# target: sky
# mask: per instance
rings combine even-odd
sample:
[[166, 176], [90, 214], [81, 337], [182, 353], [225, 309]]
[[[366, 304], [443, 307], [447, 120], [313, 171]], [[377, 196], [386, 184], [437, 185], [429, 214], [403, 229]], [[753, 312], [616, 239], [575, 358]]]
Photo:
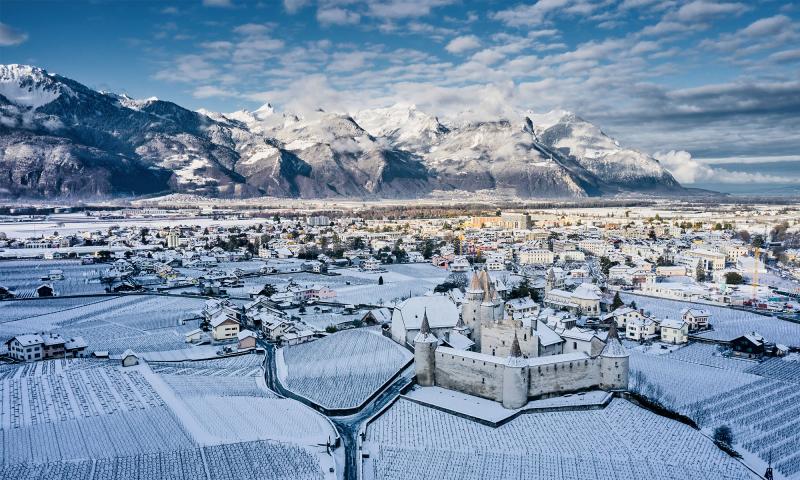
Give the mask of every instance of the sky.
[[702, 186], [721, 184], [787, 187], [800, 186], [800, 3], [784, 1], [630, 0], [541, 0], [537, 1], [461, 0], [283, 0], [81, 1], [1, 0], [0, 5], [0, 63], [32, 64], [74, 79], [96, 89], [173, 101], [187, 108], [228, 112], [244, 108], [252, 111], [268, 101], [279, 110], [301, 112], [321, 108], [342, 113], [405, 102], [439, 117], [512, 118], [515, 112], [567, 109], [594, 123], [623, 144], [653, 154], [684, 183]]

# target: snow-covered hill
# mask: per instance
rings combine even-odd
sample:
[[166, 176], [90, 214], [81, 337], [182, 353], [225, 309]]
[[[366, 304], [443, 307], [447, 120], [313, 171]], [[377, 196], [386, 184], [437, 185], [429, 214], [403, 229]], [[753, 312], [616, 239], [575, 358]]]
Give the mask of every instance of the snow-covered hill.
[[344, 114], [319, 111], [304, 115], [275, 111], [269, 103], [256, 110], [227, 113], [191, 111], [173, 103], [153, 98], [142, 100], [107, 92], [98, 92], [72, 80], [31, 66], [3, 64], [0, 68], [0, 166], [10, 174], [0, 177], [0, 195], [7, 197], [42, 197], [135, 195], [158, 192], [172, 192], [231, 197], [267, 195], [293, 197], [409, 198], [423, 196], [434, 190], [472, 191], [498, 188], [522, 197], [581, 197], [632, 191], [683, 191], [669, 173], [653, 157], [621, 147], [597, 127], [568, 112], [556, 111], [545, 114], [521, 113], [518, 117], [480, 122], [437, 118], [408, 104]]

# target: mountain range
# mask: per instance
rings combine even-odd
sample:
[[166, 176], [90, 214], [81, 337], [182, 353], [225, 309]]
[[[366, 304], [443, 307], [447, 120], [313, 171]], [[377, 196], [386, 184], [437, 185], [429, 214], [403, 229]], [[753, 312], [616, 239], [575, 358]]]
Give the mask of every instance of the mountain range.
[[275, 111], [268, 104], [252, 112], [221, 113], [189, 110], [171, 102], [154, 99], [137, 100], [124, 95], [97, 91], [68, 78], [32, 66], [0, 64], [0, 196], [8, 198], [84, 198], [179, 193], [235, 198], [265, 196], [304, 198], [419, 198], [436, 191], [468, 192], [493, 191], [524, 198], [583, 197], [635, 192], [652, 193], [681, 193], [686, 192], [658, 161], [643, 153], [622, 147], [596, 126], [567, 111], [553, 111], [542, 115], [525, 111], [514, 117], [475, 122], [457, 118], [442, 120], [407, 104], [347, 114], [319, 111], [301, 115]]

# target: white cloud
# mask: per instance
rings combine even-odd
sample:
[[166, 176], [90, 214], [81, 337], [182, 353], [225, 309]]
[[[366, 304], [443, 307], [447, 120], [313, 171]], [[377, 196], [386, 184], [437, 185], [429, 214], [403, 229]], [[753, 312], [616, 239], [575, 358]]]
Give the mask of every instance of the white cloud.
[[231, 0], [202, 0], [202, 2], [203, 6], [210, 7], [232, 7], [233, 5]]
[[28, 34], [13, 28], [6, 24], [0, 22], [0, 46], [11, 46], [20, 44], [24, 42], [28, 39]]
[[724, 183], [800, 183], [800, 177], [789, 177], [738, 171], [733, 171], [721, 168], [713, 168], [705, 163], [693, 158], [689, 152], [672, 150], [665, 152], [657, 152], [652, 155], [682, 184], [692, 184], [705, 182]]
[[234, 91], [229, 89], [225, 89], [214, 86], [206, 85], [194, 89], [192, 93], [193, 97], [200, 99], [213, 98], [211, 97], [223, 98], [236, 97], [239, 95]]
[[305, 7], [309, 4], [309, 0], [283, 0], [283, 4], [284, 8], [288, 13], [293, 14]]
[[476, 49], [480, 47], [481, 43], [478, 37], [474, 35], [463, 35], [455, 38], [449, 42], [445, 48], [449, 53], [463, 53], [463, 52]]
[[369, 0], [369, 15], [375, 17], [383, 19], [396, 19], [420, 17], [429, 15], [433, 8], [453, 3], [454, 0]]
[[706, 20], [710, 18], [725, 15], [737, 15], [742, 13], [748, 9], [747, 5], [740, 3], [735, 3], [713, 2], [702, 0], [697, 0], [684, 5], [676, 11], [676, 17], [681, 20], [685, 21], [694, 22]]
[[340, 25], [355, 24], [360, 21], [360, 14], [342, 8], [334, 7], [332, 8], [320, 8], [317, 12], [316, 17], [319, 23], [326, 25]]

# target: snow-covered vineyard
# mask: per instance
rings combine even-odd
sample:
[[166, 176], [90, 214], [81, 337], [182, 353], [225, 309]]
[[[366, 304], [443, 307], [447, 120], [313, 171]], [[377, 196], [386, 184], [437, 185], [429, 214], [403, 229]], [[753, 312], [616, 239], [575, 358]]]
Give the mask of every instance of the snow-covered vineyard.
[[314, 342], [283, 348], [278, 358], [278, 369], [281, 380], [288, 389], [297, 394], [301, 395], [326, 408], [351, 408], [360, 405], [374, 392], [397, 373], [413, 357], [409, 351], [374, 330], [357, 329], [340, 332]]
[[0, 314], [8, 311], [14, 320], [0, 323], [0, 341], [4, 341], [15, 335], [33, 332], [57, 332], [66, 338], [80, 336], [87, 342], [91, 350], [105, 350], [112, 354], [119, 354], [129, 348], [139, 352], [157, 351], [186, 348], [183, 333], [197, 326], [192, 320], [199, 318], [204, 300], [199, 298], [153, 295], [130, 295], [118, 297], [87, 297], [79, 299], [53, 299], [8, 301], [0, 304]]
[[99, 360], [53, 360], [0, 367], [0, 478], [38, 479], [61, 478], [100, 479], [169, 478], [195, 480], [199, 478], [216, 479], [260, 478], [275, 479], [324, 479], [333, 461], [325, 452], [325, 443], [335, 438], [335, 432], [326, 419], [298, 402], [280, 398], [265, 388], [260, 368], [264, 358], [255, 354], [213, 361], [185, 362], [169, 367], [162, 363], [155, 367], [157, 374], [146, 365], [121, 369], [118, 363]]
[[[740, 336], [756, 332], [771, 341], [794, 347], [800, 347], [800, 324], [781, 320], [770, 316], [766, 316], [740, 310], [710, 305], [703, 305], [699, 307], [710, 312], [712, 330], [699, 334], [699, 336], [714, 340], [728, 341]], [[622, 294], [622, 299], [627, 303], [634, 301], [637, 307], [650, 312], [658, 318], [677, 318], [681, 310], [692, 304], [675, 300], [663, 299], [638, 295]]]
[[708, 433], [722, 425], [728, 425], [733, 431], [738, 450], [747, 455], [754, 464], [766, 464], [771, 460], [778, 473], [786, 478], [796, 478], [800, 472], [800, 360], [795, 356], [758, 362], [733, 359], [716, 355], [715, 346], [690, 345], [670, 354], [656, 355], [631, 352], [631, 389], [691, 418]]
[[460, 479], [604, 479], [729, 479], [751, 479], [758, 478], [740, 463], [720, 451], [711, 440], [690, 427], [659, 416], [623, 400], [615, 399], [606, 409], [522, 415], [501, 427], [493, 428], [401, 398], [389, 409], [368, 426], [364, 447], [372, 456], [365, 466], [365, 479], [415, 479], [419, 478]]
[[[0, 285], [15, 291], [17, 298], [31, 298], [35, 296], [36, 289], [44, 283], [52, 284], [58, 295], [81, 295], [105, 293], [105, 286], [100, 283], [100, 276], [109, 267], [104, 265], [82, 265], [79, 260], [40, 260], [9, 260], [3, 261], [0, 271]], [[40, 280], [43, 277], [47, 277], [52, 270], [60, 270], [64, 278], [54, 282]]]

